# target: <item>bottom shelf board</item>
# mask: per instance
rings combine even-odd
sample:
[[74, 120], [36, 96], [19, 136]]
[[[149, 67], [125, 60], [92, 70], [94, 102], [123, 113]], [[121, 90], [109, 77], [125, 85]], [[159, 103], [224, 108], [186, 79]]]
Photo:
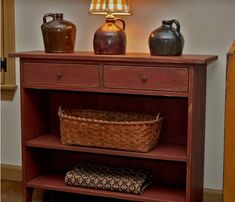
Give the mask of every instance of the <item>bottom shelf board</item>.
[[83, 194], [83, 195], [98, 196], [112, 198], [128, 200], [133, 201], [137, 201], [160, 202], [184, 202], [186, 201], [185, 192], [184, 190], [177, 188], [169, 187], [155, 186], [151, 186], [146, 189], [142, 195], [139, 195], [124, 193], [107, 191], [91, 189], [69, 186], [65, 185], [64, 180], [64, 176], [62, 175], [45, 175], [34, 178], [26, 183], [26, 186], [30, 188], [35, 188], [49, 190], [65, 192]]

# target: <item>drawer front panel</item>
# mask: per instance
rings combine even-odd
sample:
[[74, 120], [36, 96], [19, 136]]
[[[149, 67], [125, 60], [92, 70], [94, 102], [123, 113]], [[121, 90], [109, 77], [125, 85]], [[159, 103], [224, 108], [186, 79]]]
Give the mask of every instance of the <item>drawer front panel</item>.
[[25, 63], [24, 66], [24, 71], [23, 80], [24, 84], [30, 85], [43, 85], [58, 86], [65, 85], [70, 86], [93, 87], [98, 87], [99, 81], [99, 74], [98, 67], [97, 65], [77, 64], [65, 64], [45, 63]]
[[108, 66], [108, 65], [104, 67], [104, 88], [116, 88], [140, 90], [153, 90], [174, 91], [188, 91], [188, 68], [182, 68], [160, 67], [145, 67], [123, 66]]

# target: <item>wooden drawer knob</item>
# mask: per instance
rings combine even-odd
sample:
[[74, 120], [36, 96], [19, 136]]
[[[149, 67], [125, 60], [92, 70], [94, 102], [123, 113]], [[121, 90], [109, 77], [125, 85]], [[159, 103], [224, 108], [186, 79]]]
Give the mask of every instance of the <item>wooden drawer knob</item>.
[[142, 76], [141, 78], [142, 82], [147, 82], [148, 78], [146, 76]]
[[57, 79], [61, 79], [62, 77], [62, 73], [60, 72], [58, 73], [57, 73], [56, 77], [57, 75]]

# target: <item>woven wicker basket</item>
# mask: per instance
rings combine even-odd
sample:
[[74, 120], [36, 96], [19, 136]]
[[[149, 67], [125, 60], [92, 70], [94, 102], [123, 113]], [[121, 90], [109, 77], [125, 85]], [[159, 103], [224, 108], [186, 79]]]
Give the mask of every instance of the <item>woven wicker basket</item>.
[[151, 115], [130, 113], [112, 112], [108, 111], [88, 110], [68, 110], [60, 108], [58, 114], [60, 118], [61, 142], [66, 145], [75, 145], [90, 146], [108, 148], [141, 152], [148, 152], [154, 148], [157, 145], [163, 119], [158, 114], [157, 117]]

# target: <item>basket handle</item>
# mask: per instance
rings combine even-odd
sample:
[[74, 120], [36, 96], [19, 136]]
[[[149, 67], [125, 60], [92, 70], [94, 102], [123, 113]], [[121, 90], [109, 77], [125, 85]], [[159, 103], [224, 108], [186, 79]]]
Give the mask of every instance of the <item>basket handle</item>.
[[59, 106], [58, 112], [59, 118], [61, 116], [62, 112], [62, 106]]
[[159, 121], [160, 119], [160, 115], [162, 114], [158, 113], [156, 117], [156, 121]]

